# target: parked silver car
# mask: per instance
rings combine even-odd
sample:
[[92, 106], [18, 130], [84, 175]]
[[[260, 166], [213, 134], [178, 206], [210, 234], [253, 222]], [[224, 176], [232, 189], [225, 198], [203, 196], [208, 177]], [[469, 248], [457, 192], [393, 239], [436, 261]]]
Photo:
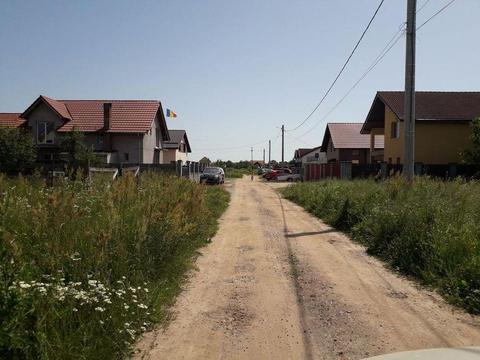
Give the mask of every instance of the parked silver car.
[[222, 168], [218, 167], [208, 167], [203, 170], [203, 171], [200, 177], [200, 181], [201, 183], [212, 184], [223, 184], [225, 180], [225, 176], [224, 171]]

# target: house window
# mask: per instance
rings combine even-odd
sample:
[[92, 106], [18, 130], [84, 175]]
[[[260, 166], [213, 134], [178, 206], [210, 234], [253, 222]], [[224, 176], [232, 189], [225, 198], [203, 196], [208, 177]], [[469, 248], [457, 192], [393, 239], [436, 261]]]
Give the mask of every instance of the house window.
[[398, 121], [396, 121], [391, 123], [391, 138], [394, 139], [398, 139], [400, 136], [400, 122]]
[[103, 135], [97, 135], [96, 140], [96, 149], [98, 150], [102, 150], [103, 148], [104, 140]]
[[54, 136], [54, 124], [50, 122], [43, 122], [43, 121], [37, 123], [37, 143], [40, 144], [53, 144]]
[[127, 162], [129, 161], [129, 153], [124, 153], [124, 161]]
[[392, 159], [390, 156], [388, 159], [388, 164], [392, 164]]
[[400, 157], [397, 157], [396, 160], [396, 164], [399, 165], [400, 165]]

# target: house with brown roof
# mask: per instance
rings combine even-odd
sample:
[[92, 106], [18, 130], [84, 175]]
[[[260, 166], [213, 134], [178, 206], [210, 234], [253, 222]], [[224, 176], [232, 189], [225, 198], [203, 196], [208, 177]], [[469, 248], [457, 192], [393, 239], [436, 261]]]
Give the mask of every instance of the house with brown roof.
[[211, 162], [211, 161], [208, 157], [204, 157], [200, 159], [199, 162], [202, 166], [210, 166]]
[[25, 121], [25, 120], [20, 117], [22, 113], [0, 113], [0, 128], [16, 128], [21, 126]]
[[39, 160], [50, 161], [58, 157], [60, 149], [60, 140], [63, 134], [76, 130], [85, 134], [85, 142], [107, 163], [162, 163], [162, 155], [163, 143], [170, 140], [161, 103], [155, 100], [57, 100], [44, 96], [40, 96], [21, 114], [0, 115], [0, 124], [11, 127], [22, 127], [31, 132], [37, 144], [39, 151]]
[[188, 140], [187, 134], [185, 130], [168, 130], [170, 138], [170, 140], [164, 142], [163, 147], [163, 163], [169, 163], [179, 161], [186, 162], [188, 158], [188, 153], [191, 153], [191, 149], [190, 144]]
[[321, 150], [321, 146], [313, 148], [300, 148], [295, 150], [293, 161], [298, 164], [303, 164], [311, 162], [326, 163], [326, 153]]
[[355, 164], [364, 164], [374, 162], [379, 155], [383, 150], [383, 136], [377, 136], [373, 145], [373, 151], [371, 151], [370, 136], [359, 133], [362, 127], [362, 123], [328, 123], [326, 127], [322, 143], [321, 150], [325, 152], [327, 162], [334, 162], [349, 161]]
[[[457, 163], [461, 160], [460, 152], [471, 147], [470, 135], [471, 131], [470, 126], [471, 121], [480, 115], [480, 92], [421, 92], [416, 92], [415, 106], [416, 110], [415, 135], [415, 161], [427, 164], [442, 164]], [[404, 91], [381, 91], [376, 94], [366, 119], [361, 129], [361, 133], [373, 137], [380, 134], [384, 135], [384, 162], [402, 164], [404, 157]]]
[[251, 160], [249, 161], [252, 166], [259, 167], [257, 168], [264, 167], [266, 165], [265, 161], [261, 160]]

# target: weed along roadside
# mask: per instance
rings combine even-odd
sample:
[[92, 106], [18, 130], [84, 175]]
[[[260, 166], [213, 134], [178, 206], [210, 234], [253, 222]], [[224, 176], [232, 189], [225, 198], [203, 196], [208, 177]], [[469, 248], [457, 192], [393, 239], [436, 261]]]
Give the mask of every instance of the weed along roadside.
[[392, 179], [380, 184], [369, 180], [349, 181], [325, 181], [317, 183], [302, 183], [283, 189], [282, 193], [288, 199], [302, 206], [308, 211], [338, 229], [349, 233], [353, 239], [366, 246], [368, 252], [384, 260], [396, 270], [420, 280], [424, 284], [437, 288], [447, 300], [460, 306], [472, 313], [480, 314], [480, 184], [473, 182], [466, 183], [461, 181], [443, 182], [425, 178], [417, 178], [410, 188], [402, 179]]
[[217, 230], [217, 220], [228, 205], [229, 195], [222, 187], [205, 187], [184, 179], [148, 174], [142, 176], [140, 189], [132, 176], [124, 176], [108, 187], [100, 183], [92, 185], [76, 182], [46, 188], [44, 181], [33, 179], [10, 179], [0, 176], [0, 301], [0, 358], [50, 359], [54, 358], [83, 359], [117, 359], [127, 355], [137, 336], [154, 325], [167, 319], [168, 309], [179, 291], [186, 272], [190, 268], [197, 249], [207, 243]]

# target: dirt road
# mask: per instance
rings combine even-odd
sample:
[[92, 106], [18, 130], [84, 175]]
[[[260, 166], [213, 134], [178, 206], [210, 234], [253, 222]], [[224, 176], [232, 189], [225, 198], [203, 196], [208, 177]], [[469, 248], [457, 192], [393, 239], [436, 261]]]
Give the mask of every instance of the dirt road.
[[231, 205], [222, 218], [218, 234], [203, 251], [197, 262], [198, 271], [193, 273], [189, 282], [174, 308], [176, 319], [165, 329], [148, 333], [138, 346], [142, 351], [137, 358], [152, 359], [356, 359], [391, 352], [431, 347], [480, 345], [480, 320], [450, 307], [436, 294], [419, 288], [412, 283], [385, 269], [381, 263], [365, 254], [364, 249], [305, 212], [299, 207], [279, 197], [273, 185], [244, 178], [228, 185], [232, 193]]

